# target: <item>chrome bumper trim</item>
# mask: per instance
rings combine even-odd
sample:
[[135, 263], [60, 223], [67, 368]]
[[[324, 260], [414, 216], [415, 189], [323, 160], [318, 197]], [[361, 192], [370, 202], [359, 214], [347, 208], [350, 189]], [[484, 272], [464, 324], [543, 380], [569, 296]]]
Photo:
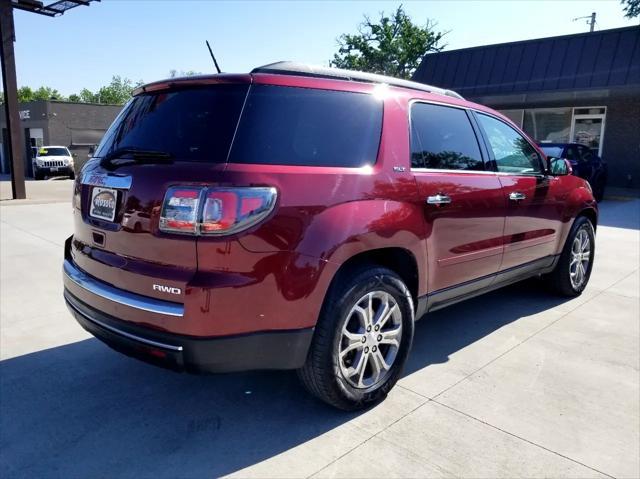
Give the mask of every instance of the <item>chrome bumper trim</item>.
[[91, 277], [74, 266], [69, 260], [65, 260], [63, 264], [63, 272], [72, 282], [89, 292], [103, 298], [126, 306], [137, 309], [158, 314], [176, 317], [182, 317], [184, 314], [184, 306], [181, 304], [169, 302], [147, 297], [119, 289]]
[[77, 308], [73, 305], [73, 301], [65, 292], [65, 299], [70, 307], [72, 308], [75, 313], [79, 314], [87, 320], [99, 326], [116, 334], [138, 342], [157, 347], [174, 351], [181, 352], [184, 348], [181, 346], [174, 346], [158, 342], [132, 334], [121, 330], [89, 316]]

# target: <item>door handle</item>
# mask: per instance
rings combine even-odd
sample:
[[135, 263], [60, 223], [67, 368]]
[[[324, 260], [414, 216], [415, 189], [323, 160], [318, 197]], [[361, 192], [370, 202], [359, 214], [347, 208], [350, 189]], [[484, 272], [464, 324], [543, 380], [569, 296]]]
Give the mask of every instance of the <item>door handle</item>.
[[509, 195], [509, 199], [513, 201], [521, 201], [525, 199], [526, 199], [526, 195], [520, 192], [511, 192]]
[[450, 197], [446, 195], [440, 194], [436, 194], [436, 195], [427, 197], [427, 204], [433, 205], [437, 205], [450, 204], [452, 201]]

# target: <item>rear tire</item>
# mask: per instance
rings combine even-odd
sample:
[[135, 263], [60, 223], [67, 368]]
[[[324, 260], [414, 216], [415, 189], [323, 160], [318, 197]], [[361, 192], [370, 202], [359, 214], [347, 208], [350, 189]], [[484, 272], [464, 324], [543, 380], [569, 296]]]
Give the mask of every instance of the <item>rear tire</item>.
[[595, 234], [593, 226], [589, 219], [583, 216], [578, 216], [575, 221], [568, 236], [555, 269], [548, 275], [549, 285], [554, 292], [563, 296], [573, 297], [578, 296], [583, 292], [588, 283], [591, 273], [595, 256]]
[[399, 378], [412, 344], [414, 327], [414, 316], [413, 301], [409, 290], [397, 274], [385, 268], [371, 265], [342, 273], [332, 285], [323, 305], [305, 365], [297, 372], [301, 382], [309, 392], [326, 403], [343, 410], [356, 410], [365, 408], [384, 399]]

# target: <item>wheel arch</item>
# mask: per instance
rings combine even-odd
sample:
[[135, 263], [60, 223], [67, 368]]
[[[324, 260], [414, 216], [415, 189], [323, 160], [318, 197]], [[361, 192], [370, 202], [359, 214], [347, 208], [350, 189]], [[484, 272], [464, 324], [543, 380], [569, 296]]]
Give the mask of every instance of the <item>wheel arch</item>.
[[597, 213], [595, 209], [591, 207], [587, 207], [583, 209], [576, 215], [576, 219], [581, 216], [583, 216], [587, 218], [591, 223], [594, 229], [594, 232], [597, 228], [597, 223], [598, 217]]
[[335, 273], [330, 284], [329, 289], [335, 285], [343, 276], [368, 265], [384, 267], [396, 273], [402, 280], [408, 288], [413, 300], [414, 306], [414, 310], [417, 305], [419, 286], [419, 271], [417, 259], [411, 251], [402, 247], [381, 247], [360, 252], [355, 254], [342, 263]]

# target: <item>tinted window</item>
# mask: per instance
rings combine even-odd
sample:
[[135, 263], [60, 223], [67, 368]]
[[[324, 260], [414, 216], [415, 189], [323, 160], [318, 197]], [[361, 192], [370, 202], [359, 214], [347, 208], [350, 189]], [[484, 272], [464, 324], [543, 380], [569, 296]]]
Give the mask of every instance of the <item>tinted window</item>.
[[581, 155], [582, 160], [586, 162], [588, 161], [592, 161], [593, 159], [594, 154], [592, 150], [587, 147], [583, 146], [580, 146], [579, 148]]
[[487, 115], [479, 114], [478, 118], [488, 138], [490, 145], [495, 157], [498, 171], [519, 174], [538, 174], [542, 172], [541, 161], [539, 155], [526, 139], [522, 136], [514, 129], [503, 122]]
[[289, 165], [357, 167], [375, 164], [381, 132], [383, 103], [369, 94], [264, 85], [254, 85], [249, 94], [231, 153], [229, 161], [233, 163], [251, 163]]
[[217, 85], [212, 86], [138, 95], [127, 105], [106, 134], [95, 155], [100, 157], [117, 148], [128, 147], [165, 151], [169, 153], [177, 160], [212, 162], [216, 163], [225, 162], [246, 94], [248, 85]]
[[447, 169], [462, 170], [482, 170], [484, 167], [476, 137], [466, 112], [461, 109], [421, 103], [415, 103], [411, 108], [411, 160], [413, 168]]
[[562, 158], [563, 152], [563, 147], [553, 146], [547, 146], [541, 145], [541, 148], [545, 154], [549, 157]]
[[580, 160], [580, 156], [576, 147], [574, 146], [568, 146], [566, 149], [566, 153], [565, 158], [569, 160], [576, 161]]

